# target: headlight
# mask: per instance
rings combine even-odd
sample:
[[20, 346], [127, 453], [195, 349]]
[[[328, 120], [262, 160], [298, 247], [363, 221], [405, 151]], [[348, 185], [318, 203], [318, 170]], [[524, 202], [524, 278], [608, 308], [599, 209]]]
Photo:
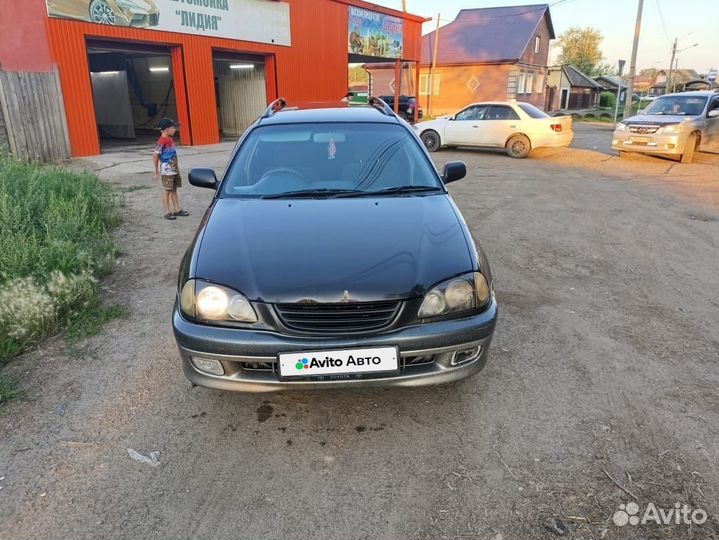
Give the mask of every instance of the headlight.
[[672, 125], [667, 125], [662, 127], [660, 131], [663, 134], [671, 134], [680, 133], [682, 130], [682, 124], [670, 124]]
[[226, 287], [191, 279], [186, 282], [181, 292], [180, 303], [181, 312], [190, 317], [206, 320], [233, 321], [250, 323], [257, 322], [258, 318], [248, 299], [241, 294]]
[[463, 312], [483, 307], [488, 301], [491, 295], [491, 291], [484, 275], [479, 272], [475, 272], [451, 279], [431, 289], [425, 296], [418, 314], [419, 318], [428, 318]]
[[627, 125], [621, 122], [615, 125], [615, 131], [626, 131], [627, 127]]

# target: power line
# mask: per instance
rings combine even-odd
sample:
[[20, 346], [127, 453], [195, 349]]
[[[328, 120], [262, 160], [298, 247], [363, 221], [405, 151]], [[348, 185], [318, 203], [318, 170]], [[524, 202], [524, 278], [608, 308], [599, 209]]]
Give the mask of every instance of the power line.
[[659, 0], [655, 0], [657, 7], [661, 24], [667, 43], [671, 43], [671, 39], [667, 30], [666, 24], [663, 15], [661, 7]]

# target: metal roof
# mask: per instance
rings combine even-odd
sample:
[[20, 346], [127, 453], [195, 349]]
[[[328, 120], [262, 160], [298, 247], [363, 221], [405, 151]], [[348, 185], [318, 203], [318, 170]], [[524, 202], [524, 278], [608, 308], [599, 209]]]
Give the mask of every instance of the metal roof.
[[596, 82], [573, 66], [566, 63], [565, 65], [561, 66], [570, 83], [571, 86], [582, 87], [596, 89], [603, 89], [603, 86]]
[[[548, 5], [544, 4], [472, 9], [464, 9], [460, 11], [455, 20], [439, 29], [439, 44], [437, 52], [437, 64], [470, 64], [518, 61], [525, 51], [542, 19], [546, 17], [552, 40], [555, 36]], [[431, 63], [434, 47], [435, 31], [422, 37], [422, 63]]]

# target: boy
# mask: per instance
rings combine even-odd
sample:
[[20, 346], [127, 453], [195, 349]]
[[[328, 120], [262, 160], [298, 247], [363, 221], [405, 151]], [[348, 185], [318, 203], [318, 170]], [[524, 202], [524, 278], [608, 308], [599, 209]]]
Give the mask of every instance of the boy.
[[163, 206], [166, 213], [164, 217], [168, 220], [175, 220], [177, 216], [189, 216], [188, 212], [180, 208], [177, 192], [177, 188], [181, 187], [181, 180], [173, 136], [178, 126], [173, 119], [163, 118], [158, 124], [161, 134], [156, 144], [153, 156], [154, 172], [155, 177], [161, 175], [163, 191]]

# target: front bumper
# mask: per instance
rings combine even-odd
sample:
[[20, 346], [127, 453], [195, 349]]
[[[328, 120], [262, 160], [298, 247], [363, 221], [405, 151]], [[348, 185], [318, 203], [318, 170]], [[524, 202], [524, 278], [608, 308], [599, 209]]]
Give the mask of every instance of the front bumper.
[[614, 131], [612, 141], [612, 149], [619, 151], [636, 152], [652, 154], [673, 155], [681, 155], [684, 149], [686, 136], [681, 136], [684, 134], [670, 134], [664, 135], [660, 134], [640, 135], [634, 135], [628, 132], [618, 132]]
[[[193, 384], [216, 389], [249, 392], [268, 392], [295, 389], [339, 388], [365, 386], [420, 386], [451, 382], [474, 375], [484, 367], [497, 318], [497, 301], [493, 297], [490, 306], [482, 313], [469, 317], [405, 327], [384, 333], [343, 338], [319, 338], [287, 336], [273, 332], [201, 325], [184, 319], [176, 307], [173, 316], [173, 328], [186, 376]], [[400, 371], [392, 376], [361, 374], [348, 378], [326, 376], [309, 379], [280, 380], [277, 365], [277, 355], [282, 352], [397, 346], [400, 352]], [[225, 375], [214, 375], [198, 370], [191, 357], [221, 361]], [[455, 367], [446, 364], [447, 353], [470, 350], [474, 352]], [[425, 359], [424, 363], [414, 364], [418, 359]]]

